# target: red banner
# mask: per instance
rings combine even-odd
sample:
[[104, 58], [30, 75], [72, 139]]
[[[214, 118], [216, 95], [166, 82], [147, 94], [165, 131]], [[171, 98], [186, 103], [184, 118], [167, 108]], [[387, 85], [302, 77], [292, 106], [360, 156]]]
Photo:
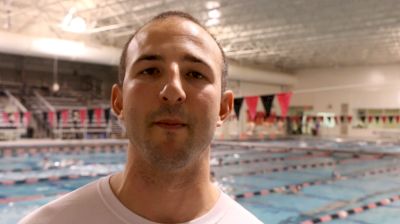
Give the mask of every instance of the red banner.
[[80, 121], [82, 126], [84, 126], [86, 118], [87, 111], [85, 110], [87, 109], [80, 109]]
[[68, 110], [63, 110], [61, 115], [62, 117], [63, 126], [64, 125], [66, 125], [68, 121]]
[[96, 108], [95, 111], [95, 115], [96, 123], [99, 125], [101, 122], [102, 109], [100, 108]]
[[49, 111], [48, 114], [48, 121], [51, 127], [53, 127], [54, 123], [54, 112], [53, 111]]
[[293, 93], [289, 92], [287, 93], [283, 93], [277, 94], [278, 101], [281, 109], [281, 116], [286, 117], [292, 94]]
[[30, 122], [31, 116], [31, 112], [25, 112], [25, 119], [24, 123], [25, 121], [25, 126], [28, 126]]
[[351, 123], [352, 119], [352, 116], [349, 116], [347, 117], [348, 123]]
[[249, 112], [249, 113], [251, 120], [254, 120], [256, 115], [257, 106], [258, 100], [258, 96], [247, 96], [249, 97], [245, 97], [245, 99]]

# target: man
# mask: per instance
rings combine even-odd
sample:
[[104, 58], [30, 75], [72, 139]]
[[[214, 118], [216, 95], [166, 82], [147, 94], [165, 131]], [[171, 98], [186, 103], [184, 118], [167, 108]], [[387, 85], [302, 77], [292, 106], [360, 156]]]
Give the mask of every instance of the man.
[[21, 223], [97, 223], [139, 223], [184, 223], [257, 224], [261, 222], [210, 182], [210, 145], [216, 127], [221, 125], [231, 112], [233, 104], [233, 93], [225, 90], [226, 74], [226, 61], [222, 50], [213, 37], [190, 15], [180, 12], [166, 12], [156, 17], [139, 29], [127, 43], [122, 54], [119, 77], [121, 83], [113, 85], [111, 101], [113, 111], [124, 124], [129, 141], [127, 163], [124, 171], [101, 179], [85, 186], [47, 205], [25, 218]]

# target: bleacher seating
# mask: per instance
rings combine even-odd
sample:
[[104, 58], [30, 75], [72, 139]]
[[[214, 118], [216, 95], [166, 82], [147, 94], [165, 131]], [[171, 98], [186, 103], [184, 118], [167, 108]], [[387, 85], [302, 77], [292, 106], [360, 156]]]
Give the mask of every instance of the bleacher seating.
[[65, 96], [43, 96], [44, 104], [49, 105], [47, 110], [42, 110], [42, 118], [56, 137], [63, 138], [102, 138], [109, 137], [112, 133], [114, 137], [122, 134], [122, 129], [116, 119], [111, 119], [112, 115], [109, 106], [109, 102], [101, 99], [84, 99], [81, 97], [68, 96], [64, 95]]
[[17, 139], [26, 132], [26, 126], [20, 112], [18, 108], [9, 98], [4, 92], [0, 91], [0, 140], [6, 140]]
[[[15, 139], [20, 137], [26, 132], [28, 127], [35, 130], [35, 137], [46, 138], [44, 137], [69, 139], [72, 138], [106, 138], [111, 136], [120, 138], [123, 134], [123, 129], [116, 118], [111, 113], [108, 100], [87, 98], [91, 94], [80, 93], [76, 91], [67, 91], [58, 94], [54, 94], [42, 88], [26, 88], [23, 92], [20, 87], [16, 87], [9, 91], [4, 89], [0, 90], [0, 129], [2, 130], [0, 134], [0, 139]], [[21, 112], [21, 110], [11, 102], [7, 94], [2, 93], [3, 90], [13, 94], [12, 98], [15, 98], [19, 104], [23, 104], [23, 111], [28, 110], [29, 115], [31, 122], [27, 125], [25, 116], [26, 112]], [[18, 130], [19, 136], [10, 137], [4, 130]], [[25, 119], [24, 121], [20, 120], [15, 123], [15, 119]], [[25, 129], [21, 132], [21, 128]]]

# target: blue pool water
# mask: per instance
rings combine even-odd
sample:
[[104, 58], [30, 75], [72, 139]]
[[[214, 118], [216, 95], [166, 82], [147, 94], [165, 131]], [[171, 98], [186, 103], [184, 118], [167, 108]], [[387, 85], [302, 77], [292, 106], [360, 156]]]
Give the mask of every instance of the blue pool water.
[[[392, 145], [387, 146], [385, 150], [395, 154], [378, 158], [362, 157], [354, 158], [353, 153], [364, 146], [371, 152], [379, 148], [370, 143], [364, 144], [352, 142], [341, 146], [330, 141], [306, 142], [307, 146], [315, 146], [328, 147], [332, 149], [340, 149], [348, 153], [325, 155], [316, 154], [310, 155], [310, 150], [268, 151], [272, 147], [289, 148], [296, 147], [295, 141], [277, 142], [265, 143], [247, 143], [246, 147], [241, 143], [216, 143], [213, 148], [211, 163], [218, 183], [223, 190], [234, 197], [247, 192], [257, 192], [262, 190], [281, 189], [286, 186], [285, 190], [271, 192], [267, 195], [258, 195], [246, 198], [237, 198], [238, 202], [252, 212], [261, 220], [266, 223], [297, 223], [355, 208], [400, 194], [400, 164], [396, 153], [400, 151], [398, 146]], [[35, 176], [45, 178], [56, 176], [79, 174], [77, 179], [50, 181], [46, 180], [42, 182], [30, 184], [23, 183], [9, 186], [0, 185], [0, 224], [7, 224], [16, 223], [19, 219], [40, 206], [55, 199], [58, 195], [66, 193], [97, 179], [101, 175], [105, 175], [122, 169], [126, 158], [125, 153], [81, 153], [77, 154], [49, 153], [22, 157], [0, 158], [0, 181], [7, 180], [24, 180]], [[400, 200], [393, 203], [349, 216], [343, 219], [333, 220], [327, 223], [400, 223]], [[288, 188], [287, 186], [302, 186], [298, 189]], [[304, 140], [296, 145], [304, 147]], [[287, 169], [294, 166], [301, 167], [296, 169]], [[311, 166], [314, 164], [326, 164], [319, 166]], [[377, 170], [382, 170], [382, 172], [371, 172]], [[339, 178], [333, 175], [339, 173]]]

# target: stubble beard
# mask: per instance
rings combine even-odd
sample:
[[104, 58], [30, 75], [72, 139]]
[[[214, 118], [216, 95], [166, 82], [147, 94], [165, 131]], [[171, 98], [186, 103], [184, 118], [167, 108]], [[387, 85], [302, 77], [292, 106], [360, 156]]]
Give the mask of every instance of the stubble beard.
[[[153, 168], [163, 172], [172, 172], [181, 170], [197, 160], [206, 149], [211, 140], [207, 134], [203, 133], [198, 133], [198, 130], [205, 127], [199, 127], [196, 119], [187, 115], [180, 108], [170, 107], [164, 107], [157, 111], [148, 115], [145, 120], [146, 124], [147, 124], [142, 136], [143, 141], [139, 143], [141, 152], [144, 158]], [[184, 137], [183, 141], [179, 141], [179, 138], [176, 133], [166, 131], [165, 142], [161, 141], [155, 141], [151, 135], [148, 134], [152, 132], [153, 125], [151, 123], [157, 117], [162, 115], [176, 115], [179, 117], [184, 118], [188, 125], [185, 127], [187, 133]], [[168, 143], [173, 143], [168, 146], [165, 144]], [[174, 147], [167, 149], [165, 147]]]
[[[192, 161], [200, 154], [201, 149], [194, 146], [194, 142], [192, 138], [189, 133], [189, 136], [185, 139], [183, 143], [179, 144], [174, 144], [170, 146], [166, 146], [163, 142], [155, 142], [149, 139], [144, 142], [143, 152], [147, 160], [152, 166], [158, 170], [162, 171], [169, 172], [177, 171], [185, 167]], [[176, 141], [174, 133], [166, 133], [167, 137], [167, 141]], [[165, 149], [165, 147], [175, 147], [173, 148]]]

